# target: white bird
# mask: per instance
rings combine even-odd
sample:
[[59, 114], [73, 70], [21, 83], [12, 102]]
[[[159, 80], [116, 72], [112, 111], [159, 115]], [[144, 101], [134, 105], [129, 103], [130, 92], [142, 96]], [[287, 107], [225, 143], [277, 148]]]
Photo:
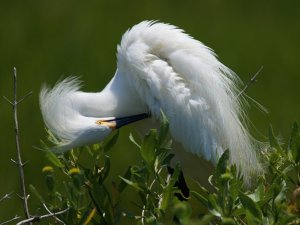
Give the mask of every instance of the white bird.
[[45, 124], [61, 141], [55, 149], [59, 151], [65, 151], [75, 147], [96, 143], [104, 139], [114, 130], [122, 126], [148, 117], [150, 112], [152, 117], [159, 119], [161, 110], [165, 113], [170, 125], [170, 131], [173, 138], [182, 145], [185, 150], [214, 163], [215, 163], [227, 148], [230, 152], [230, 162], [236, 165], [245, 177], [250, 177], [262, 170], [255, 150], [256, 142], [250, 135], [245, 124], [246, 116], [242, 97], [237, 98], [239, 91], [238, 85], [240, 81], [237, 75], [219, 61], [213, 51], [202, 43], [194, 39], [182, 30], [172, 25], [157, 22], [145, 21], [134, 26], [123, 35], [117, 54], [118, 63], [116, 72], [113, 78], [101, 92], [87, 93], [80, 91], [80, 81], [76, 78], [68, 78], [58, 83], [51, 89], [43, 87], [40, 93], [40, 106]]

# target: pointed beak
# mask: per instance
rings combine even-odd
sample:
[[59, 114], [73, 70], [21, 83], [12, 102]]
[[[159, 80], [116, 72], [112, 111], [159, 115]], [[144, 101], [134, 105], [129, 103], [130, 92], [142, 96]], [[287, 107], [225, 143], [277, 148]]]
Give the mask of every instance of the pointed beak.
[[140, 120], [150, 117], [150, 114], [148, 113], [142, 113], [144, 114], [140, 114], [126, 117], [114, 118], [105, 119], [101, 120], [97, 120], [96, 123], [100, 125], [104, 125], [109, 127], [114, 130], [114, 129], [118, 129], [123, 126]]

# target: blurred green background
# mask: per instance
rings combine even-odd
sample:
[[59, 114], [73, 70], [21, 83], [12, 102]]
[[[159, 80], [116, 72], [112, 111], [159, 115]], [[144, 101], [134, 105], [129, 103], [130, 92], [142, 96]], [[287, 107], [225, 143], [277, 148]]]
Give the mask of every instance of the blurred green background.
[[[33, 183], [38, 189], [45, 189], [41, 168], [48, 163], [42, 152], [35, 150], [32, 146], [39, 146], [39, 139], [45, 139], [44, 126], [39, 109], [38, 94], [42, 83], [54, 84], [59, 78], [78, 74], [85, 83], [84, 91], [100, 91], [114, 74], [116, 65], [116, 47], [125, 31], [130, 27], [143, 20], [157, 20], [174, 24], [215, 50], [222, 62], [233, 70], [246, 82], [260, 67], [264, 66], [258, 82], [246, 92], [266, 107], [271, 112], [265, 115], [253, 107], [250, 110], [250, 118], [257, 130], [253, 132], [262, 140], [266, 138], [258, 132], [266, 135], [269, 124], [273, 124], [275, 132], [284, 139], [288, 136], [292, 123], [300, 118], [299, 90], [300, 82], [299, 63], [300, 43], [300, 0], [279, 1], [263, 1], [259, 0], [249, 1], [226, 0], [194, 1], [173, 0], [165, 1], [118, 1], [114, 0], [68, 1], [0, 0], [0, 94], [12, 98], [12, 77], [13, 67], [17, 66], [19, 82], [19, 96], [23, 95], [32, 90], [34, 94], [19, 106], [20, 139], [24, 160], [30, 160], [25, 170], [27, 184]], [[3, 100], [0, 100], [0, 141], [1, 145], [0, 168], [0, 196], [10, 192], [19, 193], [19, 180], [16, 167], [9, 159], [16, 158], [15, 151], [12, 107]], [[111, 153], [113, 174], [122, 173], [135, 158], [136, 154], [128, 140], [129, 127], [121, 130], [121, 137], [116, 148]], [[13, 199], [0, 203], [0, 222], [22, 212], [20, 199], [13, 194]], [[37, 206], [33, 197], [30, 201], [33, 209]]]

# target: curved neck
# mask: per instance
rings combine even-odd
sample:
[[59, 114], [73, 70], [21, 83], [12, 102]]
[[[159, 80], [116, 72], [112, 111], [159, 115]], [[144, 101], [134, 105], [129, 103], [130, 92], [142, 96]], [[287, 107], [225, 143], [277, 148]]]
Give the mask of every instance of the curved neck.
[[112, 79], [102, 91], [94, 93], [78, 92], [74, 93], [76, 101], [75, 104], [80, 114], [84, 116], [91, 117], [122, 117], [127, 116], [134, 115], [147, 112], [147, 107], [143, 104], [135, 90], [132, 89], [132, 85], [130, 85], [125, 77], [117, 71], [115, 75]]

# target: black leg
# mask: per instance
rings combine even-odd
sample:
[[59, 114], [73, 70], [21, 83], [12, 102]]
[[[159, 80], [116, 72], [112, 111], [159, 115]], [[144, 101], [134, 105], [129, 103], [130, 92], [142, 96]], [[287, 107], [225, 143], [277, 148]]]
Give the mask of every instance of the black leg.
[[[182, 170], [181, 170], [177, 180], [174, 186], [179, 188], [178, 189], [182, 192], [180, 193], [175, 193], [175, 196], [181, 201], [187, 201], [188, 197], [189, 197], [190, 191], [186, 183]], [[172, 175], [174, 173], [174, 169], [168, 166], [168, 173]]]

